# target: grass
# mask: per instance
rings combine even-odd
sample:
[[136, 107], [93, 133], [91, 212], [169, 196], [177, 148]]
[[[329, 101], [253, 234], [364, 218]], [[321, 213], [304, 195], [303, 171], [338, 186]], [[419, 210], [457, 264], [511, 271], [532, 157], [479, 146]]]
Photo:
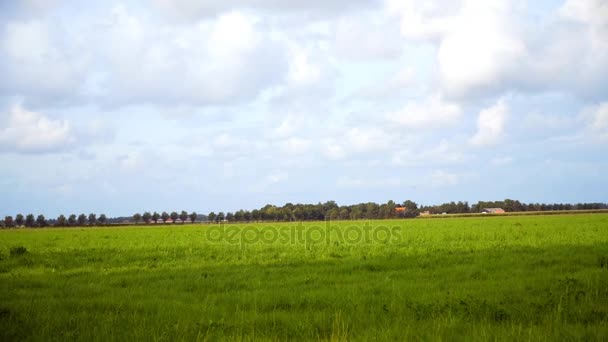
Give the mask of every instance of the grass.
[[[0, 231], [0, 340], [212, 340], [414, 340], [525, 340], [542, 341], [565, 340], [607, 340], [608, 332], [608, 215], [583, 214], [575, 215], [454, 218], [443, 220], [399, 220], [370, 222], [372, 231], [382, 225], [395, 230], [397, 237], [350, 243], [335, 238], [355, 225], [362, 227], [366, 222], [332, 222], [333, 233], [328, 244], [312, 227], [324, 227], [324, 223], [304, 223], [306, 242], [289, 243], [298, 224], [250, 224], [224, 228], [247, 240], [221, 241], [209, 233], [210, 225], [68, 229], [12, 230]], [[254, 229], [279, 232], [278, 238], [265, 243], [251, 238]]]

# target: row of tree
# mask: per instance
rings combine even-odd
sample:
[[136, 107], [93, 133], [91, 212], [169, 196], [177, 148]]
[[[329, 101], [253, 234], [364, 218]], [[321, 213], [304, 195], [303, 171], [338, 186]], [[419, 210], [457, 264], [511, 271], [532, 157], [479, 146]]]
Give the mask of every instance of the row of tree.
[[107, 218], [105, 214], [97, 215], [93, 213], [89, 214], [90, 215], [81, 214], [77, 216], [73, 214], [68, 217], [61, 215], [53, 220], [47, 220], [44, 215], [39, 215], [36, 217], [32, 214], [25, 215], [21, 214], [17, 214], [14, 218], [11, 216], [6, 216], [2, 222], [4, 227], [24, 226], [27, 227], [45, 227], [50, 225], [57, 226], [78, 226], [104, 224], [107, 222]]
[[[63, 214], [54, 219], [47, 220], [43, 214], [36, 217], [32, 214], [25, 215], [19, 214], [12, 216], [5, 216], [4, 220], [0, 222], [0, 227], [40, 227], [55, 226], [59, 227], [78, 226], [85, 226], [104, 225], [110, 223], [125, 223], [117, 219], [108, 219], [105, 214], [97, 215], [93, 213], [87, 215], [83, 214], [77, 215], [73, 214], [67, 217]], [[157, 223], [161, 220], [164, 224], [169, 221], [176, 222], [179, 218], [183, 223], [189, 219], [193, 223], [199, 218], [196, 212], [189, 213], [185, 211], [181, 211], [181, 213], [173, 212], [169, 213], [165, 212], [160, 213], [156, 212], [152, 213], [148, 212], [144, 212], [143, 214], [137, 213], [132, 216], [132, 222]]]
[[288, 203], [283, 206], [267, 205], [259, 209], [250, 210], [239, 210], [235, 212], [210, 212], [207, 216], [199, 215], [195, 212], [189, 213], [185, 211], [177, 212], [152, 212], [137, 213], [128, 218], [108, 218], [103, 214], [98, 216], [93, 213], [88, 215], [82, 214], [77, 216], [73, 214], [68, 217], [61, 215], [55, 219], [47, 220], [42, 214], [36, 217], [32, 214], [11, 216], [7, 216], [0, 223], [0, 227], [27, 226], [25, 227], [68, 226], [101, 225], [113, 223], [169, 223], [175, 223], [178, 219], [182, 222], [194, 222], [204, 220], [212, 222], [290, 221], [335, 220], [382, 219], [412, 217], [418, 216], [421, 212], [427, 212], [431, 214], [439, 214], [443, 213], [452, 214], [479, 213], [485, 208], [501, 208], [508, 212], [575, 210], [608, 209], [608, 203], [585, 203], [571, 204], [557, 203], [551, 204], [531, 203], [527, 204], [516, 200], [506, 199], [502, 201], [480, 201], [472, 205], [465, 201], [443, 203], [439, 205], [419, 205], [410, 199], [398, 204], [392, 200], [382, 204], [372, 202], [343, 206], [339, 206], [335, 201], [313, 204], [296, 204]]
[[169, 220], [174, 223], [179, 219], [182, 223], [187, 221], [188, 219], [192, 222], [196, 221], [199, 215], [195, 212], [189, 213], [185, 211], [181, 211], [179, 214], [175, 211], [170, 213], [164, 212], [160, 213], [156, 212], [151, 213], [149, 212], [144, 212], [143, 214], [137, 213], [132, 216], [133, 220], [136, 224], [140, 222], [149, 223], [157, 223], [161, 221], [166, 224]]
[[[334, 220], [383, 219], [406, 217], [415, 217], [424, 212], [431, 214], [441, 214], [478, 213], [487, 208], [501, 208], [508, 212], [535, 211], [608, 209], [608, 204], [604, 203], [553, 204], [523, 203], [517, 200], [507, 199], [503, 201], [481, 201], [472, 205], [465, 201], [443, 203], [439, 205], [419, 205], [410, 199], [398, 204], [392, 200], [382, 204], [371, 202], [345, 206], [340, 206], [334, 201], [315, 204], [296, 204], [288, 203], [282, 206], [267, 205], [259, 209], [249, 210], [241, 210], [234, 212], [210, 212], [207, 219], [212, 222], [220, 222], [224, 221], [235, 222], [264, 221], [298, 221], [321, 220], [329, 219]], [[404, 208], [400, 210], [396, 208]]]

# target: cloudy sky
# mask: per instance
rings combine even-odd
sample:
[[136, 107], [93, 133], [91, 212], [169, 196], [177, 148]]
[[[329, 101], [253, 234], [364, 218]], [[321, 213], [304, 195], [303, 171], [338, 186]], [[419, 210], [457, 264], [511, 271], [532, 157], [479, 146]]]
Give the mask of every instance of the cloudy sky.
[[63, 213], [102, 212], [112, 216], [147, 210], [225, 211], [274, 204], [336, 200], [339, 204], [410, 199], [426, 204], [455, 200], [475, 201], [513, 198], [528, 202], [608, 201], [608, 0], [525, 1], [515, 0], [416, 1], [412, 0], [237, 0], [71, 1], [25, 0], [0, 3], [0, 215], [35, 212], [53, 216]]

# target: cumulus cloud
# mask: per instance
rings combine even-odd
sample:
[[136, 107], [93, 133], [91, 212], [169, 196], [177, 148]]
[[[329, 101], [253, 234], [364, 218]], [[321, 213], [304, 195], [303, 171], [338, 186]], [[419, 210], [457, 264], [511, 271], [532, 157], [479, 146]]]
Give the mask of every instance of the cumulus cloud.
[[42, 153], [55, 152], [72, 146], [76, 140], [70, 126], [69, 122], [64, 120], [54, 120], [40, 113], [26, 110], [20, 105], [14, 105], [7, 114], [0, 116], [0, 118], [4, 118], [0, 124], [0, 150], [12, 152], [29, 153]]
[[0, 69], [5, 79], [0, 84], [0, 92], [23, 96], [28, 101], [34, 99], [40, 102], [86, 102], [113, 106], [128, 104], [153, 103], [158, 104], [231, 105], [254, 100], [264, 89], [280, 84], [284, 79], [288, 66], [285, 46], [274, 38], [269, 30], [262, 28], [259, 17], [249, 13], [234, 11], [222, 13], [213, 19], [185, 25], [165, 23], [120, 4], [108, 10], [104, 9], [88, 20], [74, 20], [70, 28], [64, 27], [54, 16], [25, 21], [8, 21], [4, 26], [0, 47]]
[[488, 108], [482, 110], [479, 114], [477, 122], [477, 133], [470, 139], [470, 143], [475, 146], [485, 146], [494, 145], [500, 142], [504, 135], [505, 126], [509, 116], [509, 109], [504, 99], [500, 99], [496, 104]]
[[3, 76], [0, 85], [0, 92], [11, 96], [29, 94], [36, 98], [44, 97], [55, 100], [78, 94], [80, 85], [85, 79], [85, 65], [86, 53], [78, 57], [72, 55], [68, 48], [62, 47], [58, 37], [65, 33], [42, 20], [34, 19], [26, 21], [7, 21], [0, 33], [0, 72]]
[[447, 96], [463, 99], [497, 94], [508, 90], [535, 91], [566, 90], [585, 97], [601, 97], [606, 95], [607, 84], [604, 76], [608, 71], [608, 32], [606, 3], [601, 0], [568, 0], [556, 10], [546, 12], [543, 20], [525, 23], [520, 19], [525, 17], [529, 5], [524, 1], [497, 0], [493, 1], [473, 0], [452, 1], [436, 0], [423, 2], [386, 0], [385, 4], [388, 12], [401, 18], [401, 33], [406, 39], [429, 41], [437, 46], [437, 61], [441, 87]]
[[431, 40], [438, 45], [437, 59], [443, 88], [450, 96], [461, 97], [495, 88], [513, 71], [519, 60], [526, 55], [526, 47], [513, 29], [512, 19], [517, 7], [514, 1], [480, 1], [476, 0], [456, 1], [433, 1], [425, 2], [388, 0], [387, 5], [388, 11], [401, 17], [403, 36], [413, 39]]

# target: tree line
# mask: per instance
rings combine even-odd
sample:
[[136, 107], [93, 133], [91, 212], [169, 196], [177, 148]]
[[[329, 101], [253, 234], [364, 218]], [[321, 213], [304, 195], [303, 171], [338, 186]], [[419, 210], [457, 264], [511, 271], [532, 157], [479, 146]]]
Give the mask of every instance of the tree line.
[[537, 203], [523, 203], [517, 200], [506, 199], [502, 201], [480, 201], [471, 205], [467, 201], [449, 202], [437, 205], [420, 205], [411, 200], [406, 200], [400, 203], [391, 200], [382, 204], [371, 202], [339, 206], [335, 201], [313, 204], [296, 204], [288, 203], [283, 206], [267, 205], [261, 208], [252, 210], [240, 210], [233, 212], [211, 212], [207, 215], [208, 221], [215, 222], [227, 221], [232, 222], [267, 221], [295, 221], [336, 220], [381, 219], [416, 217], [422, 213], [435, 214], [456, 214], [479, 213], [486, 208], [501, 208], [508, 212], [575, 210], [608, 209], [608, 203], [583, 203], [571, 204], [555, 203], [551, 204]]
[[196, 212], [189, 213], [185, 211], [181, 211], [181, 213], [173, 212], [169, 213], [165, 212], [160, 213], [156, 212], [152, 213], [146, 211], [142, 214], [138, 213], [129, 218], [109, 218], [104, 214], [99, 215], [92, 213], [88, 215], [84, 214], [77, 215], [73, 214], [66, 217], [63, 214], [54, 219], [48, 219], [43, 215], [34, 216], [34, 214], [18, 214], [14, 216], [5, 216], [4, 220], [0, 220], [0, 227], [10, 228], [15, 227], [39, 228], [52, 226], [56, 227], [85, 226], [90, 226], [127, 223], [157, 223], [161, 220], [163, 223], [172, 222], [176, 222], [179, 218], [183, 223], [190, 219], [190, 222], [195, 222], [201, 218]]
[[23, 226], [28, 227], [39, 227], [56, 226], [60, 227], [94, 225], [103, 225], [107, 223], [108, 219], [106, 215], [104, 214], [99, 215], [99, 218], [96, 214], [92, 213], [88, 215], [84, 214], [77, 215], [73, 214], [67, 217], [62, 214], [55, 219], [47, 220], [44, 215], [41, 214], [35, 217], [33, 214], [28, 214], [24, 216], [23, 214], [17, 214], [14, 218], [11, 216], [6, 216], [2, 222], [2, 227], [19, 227]]
[[186, 211], [182, 211], [178, 213], [174, 211], [170, 213], [166, 212], [159, 213], [157, 212], [149, 213], [151, 212], [144, 212], [143, 214], [135, 213], [132, 217], [133, 221], [137, 224], [140, 222], [147, 223], [159, 223], [160, 220], [164, 223], [171, 222], [175, 223], [179, 219], [183, 223], [189, 220], [193, 223], [199, 219], [199, 215], [195, 212], [189, 213]]
[[437, 205], [420, 205], [410, 199], [399, 203], [391, 200], [382, 204], [371, 202], [339, 206], [335, 201], [313, 204], [296, 204], [288, 203], [282, 206], [277, 206], [269, 204], [259, 209], [247, 210], [242, 209], [234, 212], [210, 212], [207, 216], [185, 211], [177, 212], [152, 212], [136, 213], [129, 217], [108, 218], [105, 214], [97, 215], [93, 213], [67, 216], [61, 215], [55, 219], [47, 220], [44, 215], [35, 216], [31, 214], [25, 215], [7, 216], [0, 223], [0, 227], [40, 227], [55, 226], [60, 227], [115, 224], [164, 223], [207, 221], [212, 222], [291, 221], [342, 220], [377, 219], [404, 218], [416, 217], [422, 213], [429, 214], [456, 214], [479, 213], [486, 208], [501, 208], [508, 212], [585, 210], [608, 209], [608, 203], [579, 203], [575, 204], [559, 203], [524, 203], [517, 200], [506, 199], [502, 201], [480, 201], [471, 205], [467, 201], [449, 202]]

